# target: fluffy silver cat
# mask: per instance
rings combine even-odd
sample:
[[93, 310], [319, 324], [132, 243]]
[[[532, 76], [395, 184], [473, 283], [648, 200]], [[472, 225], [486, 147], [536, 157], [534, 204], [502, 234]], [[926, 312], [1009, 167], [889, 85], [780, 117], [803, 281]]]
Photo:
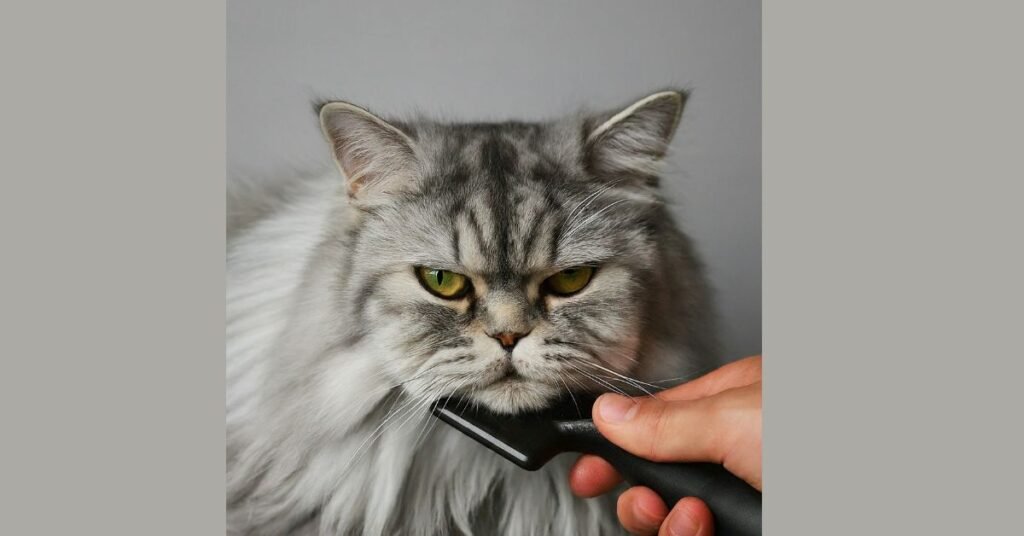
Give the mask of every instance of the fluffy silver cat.
[[227, 504], [229, 534], [570, 535], [620, 534], [613, 498], [577, 499], [569, 491], [566, 473], [574, 457], [561, 456], [536, 473], [525, 472], [428, 416], [428, 405], [442, 395], [456, 394], [501, 413], [541, 407], [570, 390], [639, 392], [706, 369], [716, 356], [708, 292], [690, 241], [674, 225], [657, 189], [657, 166], [672, 141], [687, 95], [665, 90], [612, 113], [576, 115], [551, 122], [447, 123], [425, 120], [392, 123], [349, 103], [331, 102], [320, 107], [321, 125], [341, 173], [258, 188], [229, 185], [229, 241], [227, 257]]

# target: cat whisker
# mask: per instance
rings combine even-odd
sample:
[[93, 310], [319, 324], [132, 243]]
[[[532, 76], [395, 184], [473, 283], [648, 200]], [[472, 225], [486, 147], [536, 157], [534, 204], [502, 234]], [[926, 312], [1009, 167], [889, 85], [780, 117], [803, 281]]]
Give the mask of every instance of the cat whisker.
[[617, 179], [610, 182], [601, 188], [587, 196], [572, 210], [565, 220], [565, 226], [568, 227], [576, 223], [576, 219], [582, 215], [584, 210], [591, 204], [601, 195], [613, 188], [615, 186], [627, 180], [628, 179], [623, 178], [621, 179]]
[[[419, 372], [413, 376], [404, 380], [394, 383], [388, 383], [373, 390], [356, 406], [349, 412], [360, 414], [367, 404], [373, 403], [376, 399], [376, 395], [382, 392], [395, 391], [399, 388], [419, 379], [431, 372], [439, 365], [444, 364], [443, 362], [429, 367], [425, 370]], [[379, 372], [375, 371], [376, 376], [382, 379], [388, 380], [390, 382], [390, 378]]]
[[[429, 424], [425, 410], [428, 406], [436, 400], [438, 396], [447, 386], [451, 384], [454, 380], [450, 380], [437, 390], [439, 394], [435, 395], [433, 391], [413, 398], [414, 403], [410, 408], [406, 410], [402, 418], [394, 423], [391, 428], [397, 430], [401, 429], [410, 422], [415, 421], [418, 417], [423, 419], [423, 424]], [[387, 430], [383, 430], [377, 436], [378, 440]], [[419, 433], [415, 442], [419, 441]]]
[[571, 375], [566, 375], [567, 378], [576, 386], [581, 390], [584, 391], [586, 390], [586, 387], [576, 378]]
[[626, 392], [618, 388], [612, 384], [578, 367], [567, 361], [566, 364], [582, 375], [603, 386], [615, 392], [624, 396], [629, 396]]
[[593, 214], [589, 215], [586, 219], [575, 225], [568, 231], [564, 233], [560, 241], [564, 243], [566, 242], [570, 242], [579, 231], [585, 228], [587, 224], [588, 224], [602, 214], [617, 205], [626, 202], [626, 199], [619, 199], [607, 205]]
[[718, 369], [721, 365], [713, 365], [697, 370], [690, 374], [682, 376], [652, 380], [652, 382], [659, 383], [665, 383], [669, 382], [684, 383], [698, 378], [714, 370]]
[[[625, 384], [634, 389], [641, 391], [647, 395], [652, 397], [655, 395], [636, 382], [640, 381], [626, 376], [624, 376], [610, 369], [605, 368], [592, 362], [577, 356], [566, 354], [573, 358], [571, 361], [598, 367], [599, 370], [587, 375], [593, 379], [600, 377], [605, 380], [612, 381], [616, 381]], [[630, 396], [620, 389], [616, 389], [613, 385], [607, 382], [603, 382], [604, 385], [625, 396]], [[601, 373], [598, 371], [608, 371], [616, 376], [609, 376]], [[579, 372], [584, 373], [584, 371], [572, 365], [572, 363], [567, 362], [568, 365], [572, 366]]]
[[[638, 358], [634, 355], [629, 353], [624, 352], [618, 349], [610, 349], [610, 353], [615, 356], [623, 358], [630, 362], [637, 363], [639, 362]], [[588, 345], [584, 343], [586, 345], [596, 349], [600, 351], [609, 352], [609, 350], [604, 347], [598, 347], [598, 345], [594, 345], [592, 344]]]
[[564, 221], [567, 226], [573, 223], [576, 216], [590, 203], [609, 188], [609, 186], [605, 186], [584, 196], [569, 213], [566, 217]]
[[640, 381], [624, 375], [620, 374], [619, 373], [592, 362], [586, 362], [590, 366], [596, 367], [600, 370], [606, 371], [614, 376], [614, 377], [605, 376], [611, 379], [615, 379], [641, 391], [648, 396], [654, 397], [654, 394], [643, 385]]
[[420, 402], [419, 398], [411, 395], [398, 409], [393, 408], [396, 405], [398, 397], [393, 402], [391, 407], [381, 423], [362, 441], [350, 459], [348, 467], [340, 475], [345, 476], [354, 467], [371, 444], [381, 437], [387, 430], [388, 424], [393, 422], [396, 417], [401, 414], [403, 415], [411, 411], [408, 408]]
[[565, 388], [567, 393], [570, 397], [573, 403], [577, 410], [578, 414], [582, 415], [580, 408], [571, 390], [568, 386], [560, 372], [556, 371], [555, 373], [558, 379], [562, 384]]
[[653, 396], [651, 392], [647, 390], [644, 385], [657, 389], [659, 387], [657, 386], [620, 373], [597, 363], [590, 361], [581, 361], [590, 366], [596, 367], [600, 369], [616, 376], [648, 394]]
[[[433, 399], [443, 396], [456, 393], [468, 382], [472, 379], [471, 375], [465, 374], [455, 387], [450, 389], [447, 387], [459, 379], [459, 376], [444, 386]], [[414, 441], [414, 445], [417, 449], [421, 441], [426, 439], [436, 425], [438, 419], [428, 419]], [[442, 408], [447, 408], [448, 400], [446, 399]]]
[[395, 427], [397, 429], [401, 429], [410, 422], [414, 422], [418, 417], [423, 419], [423, 423], [427, 423], [425, 409], [436, 400], [436, 398], [428, 395], [424, 395], [418, 399], [418, 402], [412, 410], [408, 412], [404, 420]]
[[[628, 382], [616, 377], [598, 373], [591, 373], [593, 377], [600, 378], [608, 382], [617, 382], [623, 384], [630, 389], [636, 389], [636, 387]], [[635, 395], [623, 389], [615, 389], [615, 393], [616, 392], [623, 395], [623, 396], [634, 397]]]
[[[597, 352], [601, 352], [610, 353], [617, 357], [621, 357], [633, 362], [638, 362], [637, 357], [617, 349], [610, 349], [593, 344], [577, 341], [570, 342], [566, 341], [557, 341], [562, 344], [577, 345], [591, 349]], [[663, 389], [663, 386], [641, 380], [634, 377], [624, 375], [620, 373], [605, 369], [630, 380], [654, 389]], [[657, 380], [660, 381], [672, 381], [670, 380]], [[588, 361], [589, 364], [597, 364]], [[709, 371], [715, 369], [712, 366]]]
[[[619, 377], [623, 382], [632, 387], [638, 389], [648, 395], [653, 395], [645, 386], [655, 389], [660, 389], [660, 387], [623, 374], [603, 366], [591, 360], [584, 359], [581, 357], [573, 355], [573, 359], [580, 363], [595, 367]], [[593, 348], [593, 345], [588, 345], [582, 342], [559, 340], [552, 340], [553, 343], [574, 348], [578, 348], [592, 358], [597, 360], [597, 355], [587, 347]], [[624, 356], [627, 354], [620, 354]]]

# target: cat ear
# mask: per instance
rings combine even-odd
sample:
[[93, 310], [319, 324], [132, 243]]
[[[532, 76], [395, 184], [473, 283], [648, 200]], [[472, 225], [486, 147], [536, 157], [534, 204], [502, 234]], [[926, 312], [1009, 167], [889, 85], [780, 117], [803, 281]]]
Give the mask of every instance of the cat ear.
[[648, 185], [655, 185], [659, 162], [665, 155], [675, 132], [688, 95], [681, 91], [664, 91], [645, 97], [613, 115], [607, 114], [589, 119], [584, 126], [598, 125], [593, 128], [588, 128], [584, 144], [585, 160], [589, 171], [602, 180], [616, 180], [631, 176]]
[[388, 195], [408, 189], [416, 180], [420, 173], [420, 164], [414, 142], [404, 132], [362, 108], [345, 102], [331, 102], [321, 106], [319, 114], [322, 131], [331, 145], [335, 162], [347, 181], [349, 198], [358, 204], [371, 205], [379, 203]]

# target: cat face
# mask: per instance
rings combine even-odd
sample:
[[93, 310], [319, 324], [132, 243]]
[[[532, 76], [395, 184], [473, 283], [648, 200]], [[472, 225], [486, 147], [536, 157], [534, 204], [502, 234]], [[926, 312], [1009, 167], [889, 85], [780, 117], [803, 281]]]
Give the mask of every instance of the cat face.
[[639, 364], [637, 350], [662, 283], [657, 244], [664, 214], [653, 190], [653, 165], [664, 154], [683, 104], [682, 94], [671, 92], [651, 96], [620, 113], [541, 124], [442, 125], [438, 124], [392, 125], [348, 104], [328, 104], [320, 115], [345, 178], [353, 210], [343, 223], [347, 254], [338, 271], [338, 298], [347, 308], [351, 331], [382, 349], [381, 363], [394, 384], [423, 401], [455, 393], [501, 413], [541, 407], [568, 391], [628, 389], [630, 372]]

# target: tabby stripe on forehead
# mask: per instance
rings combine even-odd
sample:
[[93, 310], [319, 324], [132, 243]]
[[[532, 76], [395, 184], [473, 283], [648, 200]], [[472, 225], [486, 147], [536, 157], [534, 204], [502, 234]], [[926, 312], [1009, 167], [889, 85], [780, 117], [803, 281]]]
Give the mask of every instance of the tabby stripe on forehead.
[[523, 241], [522, 248], [522, 266], [526, 266], [530, 264], [530, 259], [533, 253], [535, 243], [537, 242], [537, 236], [543, 223], [546, 221], [551, 211], [545, 209], [533, 218], [532, 222]]
[[480, 224], [476, 216], [473, 208], [466, 209], [467, 220], [469, 225], [475, 236], [479, 252], [486, 257], [491, 257], [485, 249], [488, 248], [489, 241], [485, 240], [484, 233]]
[[456, 218], [453, 217], [451, 221], [451, 230], [452, 228], [451, 239], [454, 256], [456, 264], [461, 264], [461, 252], [459, 242], [460, 235], [459, 234], [459, 229], [456, 222]]
[[514, 146], [495, 132], [481, 144], [480, 162], [491, 179], [487, 182], [489, 198], [489, 207], [492, 212], [497, 244], [497, 274], [504, 279], [513, 275], [509, 249], [511, 248], [510, 227], [514, 224], [513, 217], [514, 213], [513, 200], [510, 194], [509, 176], [514, 170], [518, 159]]
[[461, 264], [462, 259], [461, 252], [460, 238], [461, 238], [459, 223], [460, 216], [465, 212], [465, 200], [460, 196], [453, 196], [451, 203], [448, 209], [449, 221], [449, 228], [452, 230], [451, 235], [452, 251], [456, 264]]
[[558, 219], [552, 227], [552, 231], [549, 237], [549, 256], [551, 263], [555, 263], [557, 261], [561, 236], [564, 229], [565, 221], [565, 215]]

